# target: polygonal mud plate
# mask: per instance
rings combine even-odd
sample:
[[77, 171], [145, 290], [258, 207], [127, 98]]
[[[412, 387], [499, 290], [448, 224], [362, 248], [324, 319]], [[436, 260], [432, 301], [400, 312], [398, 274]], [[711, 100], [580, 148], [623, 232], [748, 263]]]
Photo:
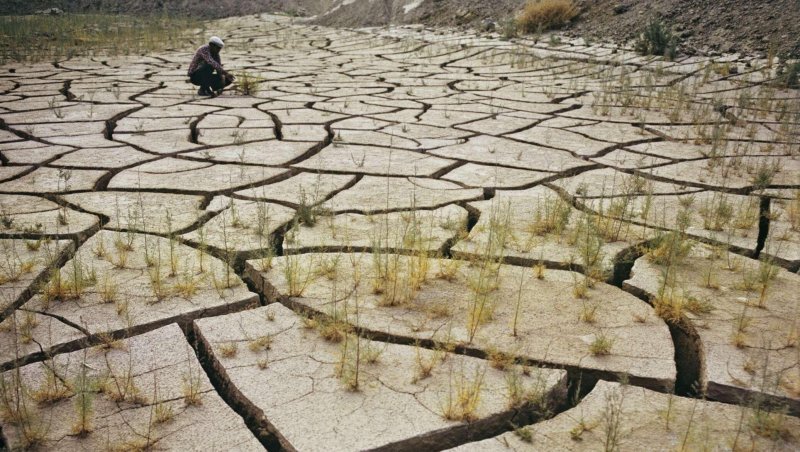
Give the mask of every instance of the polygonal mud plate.
[[22, 237], [44, 235], [56, 237], [85, 233], [99, 224], [99, 220], [96, 216], [62, 207], [47, 199], [33, 196], [6, 194], [0, 200], [0, 233], [9, 236], [17, 236]]
[[300, 157], [320, 144], [313, 142], [290, 142], [274, 140], [269, 140], [215, 148], [183, 154], [188, 157], [202, 159], [222, 163], [241, 163], [261, 165], [283, 165]]
[[644, 194], [620, 195], [616, 197], [588, 199], [584, 200], [586, 206], [596, 212], [627, 222], [671, 230], [679, 230], [682, 226], [686, 227], [685, 232], [690, 235], [735, 247], [746, 252], [752, 252], [757, 246], [761, 199], [754, 196], [737, 195], [719, 192], [703, 191], [678, 195], [653, 195]]
[[311, 206], [321, 203], [333, 193], [339, 191], [355, 181], [355, 176], [347, 175], [334, 175], [318, 173], [303, 173], [271, 184], [257, 186], [235, 192], [235, 195], [249, 199], [269, 201], [275, 201], [293, 204]]
[[[422, 150], [419, 143], [413, 140], [402, 138], [380, 131], [356, 130], [341, 130], [342, 123], [336, 123], [334, 126], [335, 134], [332, 143], [333, 147], [348, 145], [383, 146], [397, 149], [414, 150]], [[383, 121], [374, 121], [379, 125]], [[369, 123], [362, 126], [363, 127], [368, 127]]]
[[[376, 342], [349, 335], [338, 343], [324, 339], [310, 322], [277, 303], [264, 308], [196, 321], [197, 336], [223, 381], [235, 388], [235, 397], [272, 432], [286, 450], [359, 450], [383, 447], [407, 450], [420, 450], [457, 444], [491, 431], [504, 428], [507, 423], [534, 416], [529, 409], [514, 408], [507, 396], [510, 385], [545, 402], [556, 403], [565, 397], [566, 375], [565, 371], [531, 368], [502, 371], [490, 367], [488, 362], [474, 358], [409, 346]], [[465, 411], [454, 407], [459, 391], [475, 401]], [[460, 417], [469, 417], [470, 423], [459, 422]]]
[[[701, 244], [689, 241], [692, 249], [688, 256], [670, 270], [672, 282], [665, 286], [664, 279], [665, 266], [654, 263], [648, 255], [637, 260], [632, 271], [632, 278], [625, 282], [625, 287], [659, 303], [658, 293], [674, 294], [668, 305], [687, 304], [681, 313], [688, 322], [691, 335], [699, 336], [699, 364], [702, 371], [700, 383], [711, 398], [732, 403], [751, 397], [764, 397], [786, 406], [795, 414], [800, 413], [800, 359], [797, 354], [800, 311], [800, 299], [797, 295], [800, 284], [800, 276], [775, 267]], [[763, 281], [767, 281], [765, 290]]]
[[646, 175], [627, 174], [612, 168], [602, 168], [583, 172], [572, 177], [555, 180], [552, 184], [561, 188], [570, 194], [578, 198], [614, 198], [622, 196], [633, 196], [679, 194], [698, 192], [700, 189], [684, 186], [679, 183], [672, 183], [652, 180], [645, 177]]
[[656, 138], [656, 135], [640, 127], [636, 127], [631, 125], [618, 123], [601, 122], [596, 124], [586, 125], [580, 125], [566, 129], [572, 132], [582, 134], [596, 140], [618, 143], [624, 143], [637, 142]]
[[61, 102], [56, 101], [52, 108], [23, 112], [0, 114], [0, 119], [4, 120], [7, 124], [15, 125], [45, 123], [57, 123], [91, 121], [108, 120], [119, 114], [136, 107], [131, 105], [121, 104], [67, 104], [63, 107]]
[[592, 161], [616, 168], [623, 169], [645, 168], [670, 162], [669, 160], [650, 155], [631, 152], [622, 149], [618, 149], [598, 158], [593, 158]]
[[315, 224], [311, 227], [303, 225], [289, 230], [285, 236], [283, 249], [288, 252], [356, 249], [363, 250], [372, 247], [396, 250], [434, 251], [439, 250], [446, 244], [453, 240], [466, 229], [468, 213], [464, 208], [454, 205], [449, 205], [439, 209], [369, 215], [349, 214], [318, 216]]
[[20, 175], [32, 170], [34, 166], [14, 166], [12, 167], [8, 166], [0, 167], [0, 180], [5, 181], [12, 181]]
[[16, 322], [23, 325], [17, 335], [9, 328], [0, 330], [0, 361], [5, 362], [25, 357], [32, 353], [73, 348], [87, 340], [97, 340], [117, 335], [128, 335], [150, 330], [171, 322], [188, 320], [201, 316], [229, 312], [258, 302], [258, 296], [251, 293], [234, 272], [224, 262], [173, 241], [155, 236], [102, 230], [80, 247], [76, 255], [52, 276], [40, 292], [15, 312]]
[[518, 140], [537, 145], [574, 153], [578, 155], [593, 156], [604, 150], [614, 147], [617, 144], [604, 141], [599, 141], [578, 133], [571, 131], [571, 129], [561, 129], [537, 126], [508, 136], [508, 137]]
[[165, 107], [147, 107], [140, 110], [129, 116], [131, 118], [151, 118], [155, 119], [196, 117], [216, 111], [220, 110], [220, 107], [215, 107], [193, 104], [184, 104], [180, 105]]
[[[420, 125], [418, 124], [408, 124], [406, 120], [402, 124], [398, 124], [387, 127], [382, 131], [401, 137], [414, 140], [420, 143], [423, 147], [428, 146], [445, 146], [461, 142], [472, 133], [449, 128]], [[376, 115], [375, 118], [390, 120], [386, 115]]]
[[47, 239], [28, 240], [18, 239], [0, 239], [0, 293], [0, 316], [5, 317], [9, 310], [13, 309], [29, 295], [31, 291], [36, 290], [35, 286], [46, 278], [48, 268], [59, 260], [65, 252], [73, 249], [72, 242], [65, 240], [55, 241]]
[[648, 170], [649, 173], [660, 178], [673, 180], [677, 183], [695, 184], [704, 187], [725, 189], [757, 188], [767, 185], [786, 186], [797, 186], [800, 182], [800, 161], [782, 156], [756, 155], [745, 155], [745, 156], [710, 158], [703, 161], [690, 161], [661, 166]]
[[261, 446], [240, 417], [227, 406], [213, 388], [178, 326], [173, 324], [154, 331], [108, 345], [57, 356], [44, 362], [28, 365], [2, 374], [4, 403], [14, 408], [5, 414], [13, 419], [4, 423], [3, 433], [7, 444], [12, 450], [34, 445], [49, 450], [145, 449], [150, 448], [179, 449], [212, 449], [259, 450]]
[[325, 127], [318, 125], [300, 124], [296, 125], [284, 125], [282, 128], [283, 139], [286, 141], [313, 141], [320, 142], [328, 138], [328, 132]]
[[115, 134], [141, 134], [145, 132], [149, 132], [171, 130], [188, 130], [193, 118], [189, 117], [159, 118], [138, 118], [129, 116], [118, 121], [114, 131]]
[[146, 132], [129, 134], [119, 133], [114, 134], [114, 140], [126, 143], [153, 153], [164, 154], [169, 154], [192, 150], [201, 147], [201, 145], [190, 142], [190, 131], [188, 126], [183, 130], [171, 130]]
[[199, 129], [216, 128], [231, 128], [242, 127], [247, 128], [245, 124], [254, 121], [264, 121], [270, 123], [266, 127], [271, 128], [273, 125], [270, 116], [266, 113], [250, 106], [252, 105], [247, 105], [240, 108], [232, 108], [212, 113], [204, 117], [197, 125]]
[[107, 168], [120, 168], [129, 166], [156, 158], [155, 156], [137, 150], [129, 146], [119, 146], [121, 147], [103, 148], [90, 148], [80, 149], [71, 153], [52, 162], [52, 166], [75, 167], [104, 169]]
[[482, 197], [483, 191], [479, 189], [465, 189], [458, 185], [451, 182], [432, 179], [417, 178], [365, 176], [353, 186], [345, 190], [323, 203], [322, 207], [335, 212], [357, 212], [367, 214], [375, 212], [414, 208], [433, 208], [465, 200], [474, 200]]
[[667, 327], [646, 303], [612, 286], [599, 282], [576, 298], [575, 291], [584, 285], [584, 277], [578, 273], [545, 269], [540, 280], [530, 268], [421, 257], [389, 254], [294, 254], [274, 259], [247, 261], [246, 273], [269, 299], [280, 298], [300, 308], [350, 322], [371, 331], [411, 340], [432, 340], [442, 343], [460, 344], [488, 352], [498, 352], [585, 371], [595, 375], [628, 374], [632, 380], [656, 388], [671, 388], [676, 377], [672, 341]]
[[18, 178], [0, 184], [0, 191], [19, 193], [60, 193], [79, 190], [85, 191], [93, 190], [100, 179], [108, 173], [104, 171], [96, 170], [69, 170], [41, 167]]
[[463, 184], [469, 187], [484, 187], [513, 188], [532, 185], [554, 176], [554, 173], [534, 171], [471, 163], [467, 163], [443, 175], [442, 179], [451, 181]]
[[[487, 118], [489, 115], [485, 113], [477, 113], [461, 111], [451, 111], [443, 109], [431, 109], [419, 116], [419, 124], [443, 127], [452, 127], [458, 124], [470, 123], [482, 119]], [[464, 129], [470, 130], [467, 126]]]
[[109, 184], [109, 189], [133, 189], [149, 191], [174, 191], [213, 192], [231, 189], [240, 189], [245, 186], [257, 184], [285, 174], [285, 170], [270, 168], [231, 164], [217, 164], [167, 158], [125, 170], [113, 177]]
[[547, 421], [524, 428], [518, 433], [507, 433], [494, 438], [461, 446], [452, 450], [460, 452], [529, 451], [582, 451], [605, 450], [639, 451], [708, 450], [796, 450], [800, 445], [800, 439], [797, 435], [800, 425], [799, 419], [743, 407], [739, 407], [696, 399], [691, 399], [655, 392], [642, 388], [601, 381], [577, 406]]
[[222, 196], [214, 198], [208, 208], [221, 212], [213, 218], [193, 231], [182, 236], [199, 247], [208, 246], [228, 252], [240, 251], [245, 252], [262, 251], [272, 246], [270, 237], [278, 229], [284, 226], [295, 217], [295, 210], [281, 205], [255, 201], [234, 199]]
[[[15, 142], [0, 144], [0, 150], [5, 158], [11, 163], [24, 164], [39, 164], [70, 152], [74, 150], [72, 147], [44, 145], [41, 143], [33, 141], [19, 141]], [[4, 179], [9, 175], [2, 175], [0, 179]], [[16, 167], [17, 171], [25, 168], [23, 167]]]
[[335, 146], [328, 146], [319, 153], [295, 166], [313, 171], [321, 170], [380, 175], [405, 176], [430, 176], [454, 164], [456, 162], [418, 152], [372, 146], [361, 146], [344, 144]]
[[[66, 146], [90, 148], [113, 148], [118, 147], [122, 144], [117, 141], [108, 140], [103, 132], [100, 132], [92, 134], [75, 134], [60, 136], [48, 137], [47, 140], [52, 143]], [[76, 124], [71, 124], [71, 127], [76, 127]], [[83, 127], [83, 123], [77, 127]]]
[[763, 252], [781, 262], [785, 267], [797, 271], [800, 267], [800, 190], [795, 190], [789, 194], [789, 199], [772, 199], [770, 205], [770, 221], [767, 239]]
[[559, 172], [571, 170], [577, 167], [588, 165], [588, 163], [572, 156], [567, 152], [519, 142], [503, 138], [480, 135], [468, 139], [463, 143], [444, 147], [430, 151], [431, 154], [443, 157], [490, 165], [497, 164], [516, 168], [550, 172]]
[[139, 191], [135, 192], [119, 191], [106, 191], [102, 192], [81, 193], [63, 196], [66, 200], [82, 209], [104, 215], [109, 218], [108, 228], [165, 234], [173, 233], [188, 228], [204, 216], [219, 210], [210, 205], [206, 210], [199, 208], [204, 201], [203, 196]]
[[[628, 146], [625, 148], [635, 152], [666, 159], [680, 160], [689, 159], [700, 159], [708, 156], [713, 150], [712, 145], [698, 145], [682, 142], [661, 141], [661, 142], [644, 143], [632, 146]], [[725, 152], [726, 147], [722, 146], [722, 152]]]
[[472, 131], [483, 134], [492, 134], [494, 135], [507, 134], [526, 128], [543, 119], [547, 118], [547, 116], [534, 113], [528, 113], [521, 117], [523, 112], [519, 112], [515, 114], [503, 114], [490, 118], [459, 125], [457, 128]]
[[226, 146], [275, 139], [275, 131], [271, 128], [259, 128], [255, 129], [239, 128], [225, 128], [223, 129], [210, 129], [198, 130], [198, 143], [206, 145], [217, 146]]
[[[259, 107], [276, 115], [282, 124], [324, 124], [347, 117], [343, 115], [330, 112], [304, 108], [282, 109], [276, 109], [270, 104], [266, 104]], [[317, 103], [316, 106], [323, 109], [330, 105], [323, 103]]]
[[[753, 123], [747, 127], [734, 126], [722, 129], [720, 141], [724, 142], [728, 140], [745, 142], [756, 141], [760, 141], [777, 143], [786, 142], [792, 142], [796, 143], [796, 138], [792, 141], [782, 134], [776, 132], [769, 129], [763, 124]], [[709, 140], [709, 136], [714, 133], [713, 126], [701, 127], [694, 125], [655, 125], [650, 127], [653, 131], [664, 135], [672, 141], [701, 141]]]
[[647, 239], [648, 231], [642, 227], [608, 219], [588, 216], [579, 211], [553, 191], [542, 185], [522, 191], [498, 191], [492, 200], [473, 202], [469, 204], [481, 212], [480, 219], [470, 232], [469, 236], [455, 244], [453, 248], [454, 255], [467, 258], [479, 257], [489, 253], [493, 256], [516, 260], [531, 265], [537, 262], [559, 267], [589, 268], [601, 279], [610, 278], [620, 254]]

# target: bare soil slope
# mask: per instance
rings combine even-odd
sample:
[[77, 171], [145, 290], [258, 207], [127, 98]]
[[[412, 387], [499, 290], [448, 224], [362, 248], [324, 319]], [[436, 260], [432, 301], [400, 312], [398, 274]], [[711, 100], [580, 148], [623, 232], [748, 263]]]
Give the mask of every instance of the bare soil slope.
[[[776, 52], [800, 56], [800, 3], [796, 0], [772, 0], [768, 1], [732, 0], [577, 0], [582, 14], [566, 29], [576, 35], [623, 41], [635, 38], [649, 19], [659, 17], [673, 27], [684, 43], [682, 50], [689, 53], [732, 52], [767, 52], [771, 45]], [[423, 23], [436, 26], [480, 26], [487, 19], [496, 21], [515, 16], [527, 0], [426, 0], [419, 2], [408, 0], [336, 0], [333, 11], [319, 17], [317, 21], [323, 25], [346, 26], [369, 26], [390, 23]]]
[[0, 4], [0, 14], [31, 14], [37, 11], [49, 8], [58, 8], [68, 12], [111, 12], [141, 14], [148, 14], [166, 12], [173, 14], [182, 14], [195, 17], [210, 18], [237, 16], [266, 12], [286, 12], [299, 15], [312, 15], [322, 13], [329, 8], [333, 0], [217, 0], [213, 1], [191, 0], [3, 0]]
[[666, 22], [673, 25], [685, 42], [684, 50], [717, 50], [725, 52], [738, 52], [767, 51], [771, 45], [777, 52], [800, 55], [800, 3], [796, 0], [771, 0], [767, 1], [733, 0], [591, 0], [583, 2], [584, 12], [571, 29], [577, 33], [612, 39], [633, 39], [649, 17], [661, 17]]
[[[766, 52], [771, 48], [780, 54], [800, 56], [800, 1], [796, 0], [576, 0], [583, 12], [566, 31], [582, 36], [619, 41], [634, 39], [650, 18], [659, 17], [672, 26], [683, 40], [682, 51], [687, 53], [738, 52]], [[105, 11], [138, 14], [164, 12], [201, 17], [235, 16], [264, 12], [282, 12], [303, 16], [314, 16], [314, 22], [323, 25], [345, 27], [378, 26], [390, 23], [422, 23], [434, 26], [463, 26], [480, 27], [487, 20], [498, 21], [515, 16], [527, 0], [219, 0], [212, 2], [196, 0], [6, 0], [0, 3], [0, 14], [28, 14], [48, 7], [57, 7], [69, 12]]]

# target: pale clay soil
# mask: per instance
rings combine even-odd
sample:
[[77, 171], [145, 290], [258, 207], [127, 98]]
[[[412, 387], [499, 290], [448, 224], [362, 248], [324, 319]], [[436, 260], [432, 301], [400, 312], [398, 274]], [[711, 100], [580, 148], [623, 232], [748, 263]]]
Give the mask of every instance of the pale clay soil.
[[265, 15], [220, 20], [208, 25], [226, 38], [225, 67], [261, 77], [258, 93], [246, 96], [233, 89], [216, 98], [199, 98], [184, 76], [192, 48], [136, 58], [99, 57], [0, 68], [0, 414], [3, 447], [63, 450], [444, 450], [796, 450], [800, 443], [800, 93], [773, 87], [774, 70], [766, 61], [733, 56], [712, 62], [694, 57], [670, 62], [638, 56], [629, 49], [574, 40], [546, 43], [411, 26], [351, 30], [294, 24], [289, 18]]

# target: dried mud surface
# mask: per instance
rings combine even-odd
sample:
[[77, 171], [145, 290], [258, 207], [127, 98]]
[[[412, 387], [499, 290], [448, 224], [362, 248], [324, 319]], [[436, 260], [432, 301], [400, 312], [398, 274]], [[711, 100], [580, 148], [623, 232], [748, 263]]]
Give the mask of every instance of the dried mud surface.
[[800, 287], [800, 93], [771, 86], [776, 70], [760, 59], [725, 56], [722, 63], [695, 57], [669, 62], [639, 56], [627, 48], [572, 40], [551, 44], [415, 26], [352, 30], [297, 24], [285, 17], [264, 15], [224, 19], [208, 25], [226, 37], [226, 67], [259, 76], [258, 91], [248, 96], [232, 90], [214, 98], [198, 97], [184, 75], [190, 52], [171, 51], [145, 57], [93, 57], [0, 69], [0, 448], [82, 449], [222, 448], [284, 450], [598, 449], [638, 450], [644, 443], [680, 447], [796, 449], [800, 378], [798, 291]]

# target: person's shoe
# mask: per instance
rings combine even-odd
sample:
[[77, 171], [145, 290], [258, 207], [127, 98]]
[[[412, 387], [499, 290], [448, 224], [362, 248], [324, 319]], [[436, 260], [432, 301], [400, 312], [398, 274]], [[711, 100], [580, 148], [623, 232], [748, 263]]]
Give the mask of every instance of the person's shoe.
[[206, 97], [207, 97], [212, 95], [211, 91], [207, 88], [203, 87], [199, 88], [197, 95], [199, 96]]

